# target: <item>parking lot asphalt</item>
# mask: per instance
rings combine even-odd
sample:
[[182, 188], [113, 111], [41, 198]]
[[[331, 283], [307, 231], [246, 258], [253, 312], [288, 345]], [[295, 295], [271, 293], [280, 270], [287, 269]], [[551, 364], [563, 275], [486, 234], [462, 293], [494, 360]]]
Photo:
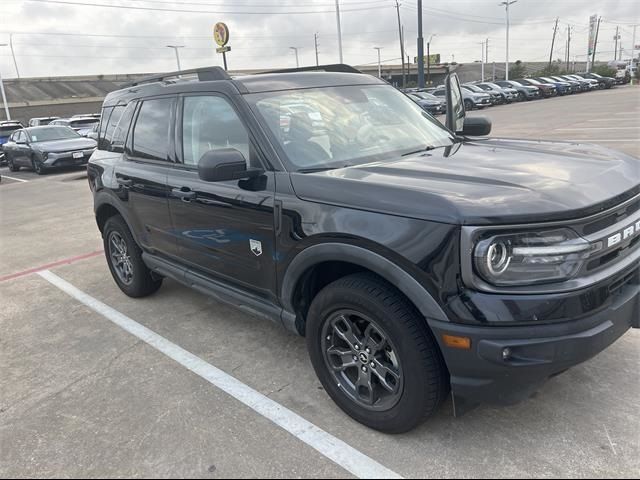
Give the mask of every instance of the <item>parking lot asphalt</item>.
[[[115, 287], [101, 252], [102, 244], [93, 217], [91, 197], [83, 172], [74, 170], [40, 177], [28, 171], [9, 173], [3, 167], [0, 198], [0, 477], [276, 477], [348, 477], [369, 471], [406, 477], [640, 477], [640, 331], [631, 331], [597, 357], [549, 381], [533, 398], [511, 408], [480, 407], [456, 419], [449, 399], [435, 417], [411, 433], [392, 437], [364, 428], [343, 414], [322, 390], [311, 367], [303, 340], [275, 326], [167, 280], [156, 295], [140, 300], [129, 299]], [[588, 140], [640, 157], [640, 89], [628, 87], [573, 96], [491, 108], [481, 114], [492, 118], [495, 136]], [[179, 347], [245, 385], [272, 405], [279, 405], [310, 423], [305, 428], [285, 423], [293, 418], [284, 414], [282, 422], [252, 407], [223, 388], [225, 375], [215, 380], [194, 372], [147, 337], [136, 336], [112, 322], [115, 315], [95, 306], [103, 305], [164, 339], [170, 348]], [[33, 271], [46, 269], [88, 296], [81, 302]], [[321, 446], [312, 427], [327, 434]]]

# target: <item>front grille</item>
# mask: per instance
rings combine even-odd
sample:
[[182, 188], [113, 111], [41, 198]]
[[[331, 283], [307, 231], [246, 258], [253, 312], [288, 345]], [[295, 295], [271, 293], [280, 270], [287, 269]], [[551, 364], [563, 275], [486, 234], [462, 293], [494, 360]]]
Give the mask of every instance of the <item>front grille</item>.
[[582, 231], [583, 235], [590, 235], [603, 230], [631, 216], [640, 209], [640, 199], [638, 199], [625, 206], [619, 207], [608, 213], [603, 217], [584, 225]]

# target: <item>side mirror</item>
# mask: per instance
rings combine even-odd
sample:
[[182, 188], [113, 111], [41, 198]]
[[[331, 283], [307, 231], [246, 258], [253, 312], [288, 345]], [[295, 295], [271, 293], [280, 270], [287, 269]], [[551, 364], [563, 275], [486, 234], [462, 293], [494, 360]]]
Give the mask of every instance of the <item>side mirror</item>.
[[445, 94], [447, 105], [446, 126], [455, 133], [459, 133], [463, 131], [464, 126], [465, 112], [462, 93], [459, 80], [457, 74], [453, 73], [448, 75], [445, 80]]
[[200, 159], [198, 165], [198, 173], [201, 180], [209, 182], [214, 182], [245, 179], [255, 177], [262, 174], [263, 170], [256, 168], [248, 169], [246, 160], [243, 154], [236, 149], [232, 148], [223, 148], [225, 149], [211, 150], [205, 153]]
[[490, 134], [492, 126], [491, 121], [487, 117], [481, 116], [471, 117], [465, 118], [463, 126], [462, 134], [465, 136], [486, 136]]

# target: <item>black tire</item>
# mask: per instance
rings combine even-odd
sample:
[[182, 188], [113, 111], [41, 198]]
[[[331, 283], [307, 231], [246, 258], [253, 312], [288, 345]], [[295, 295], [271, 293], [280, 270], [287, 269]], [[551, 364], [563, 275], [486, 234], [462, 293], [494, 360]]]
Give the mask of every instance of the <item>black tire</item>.
[[464, 102], [465, 111], [472, 111], [474, 107], [474, 105], [472, 101], [468, 99], [467, 98]]
[[518, 92], [518, 101], [525, 101], [527, 99], [525, 94], [522, 92]]
[[18, 172], [20, 169], [20, 167], [14, 164], [12, 159], [7, 159], [8, 167], [11, 172]]
[[39, 175], [43, 175], [47, 172], [46, 171], [45, 167], [39, 162], [35, 159], [32, 159], [32, 168], [35, 173]]
[[[308, 312], [306, 328], [306, 341], [312, 363], [318, 377], [328, 394], [343, 411], [357, 421], [373, 429], [388, 433], [403, 433], [412, 429], [434, 414], [449, 392], [449, 374], [436, 341], [425, 320], [410, 302], [390, 284], [375, 275], [363, 273], [348, 276], [329, 284], [315, 297]], [[343, 337], [337, 332], [336, 327], [345, 317], [341, 312], [357, 312], [351, 318], [361, 316], [372, 320], [383, 341], [378, 341], [378, 345], [388, 345], [379, 349], [373, 346], [373, 352], [368, 349], [369, 359], [364, 361], [356, 352], [363, 354], [370, 342], [362, 338], [362, 345], [340, 355], [349, 362], [351, 375], [359, 378], [350, 380], [339, 375], [346, 375], [347, 369], [343, 364], [331, 368], [328, 357], [339, 349], [332, 340], [342, 341]], [[392, 404], [382, 396], [375, 401], [374, 388], [385, 394], [379, 374], [385, 366], [380, 362], [377, 370], [372, 364], [380, 358], [386, 362], [395, 362], [398, 380], [389, 383], [393, 386], [398, 385], [396, 393], [386, 393], [396, 402]], [[369, 373], [372, 402], [367, 405], [355, 398], [359, 396], [357, 384], [365, 365], [371, 365]], [[379, 407], [382, 401], [387, 402], [388, 408]]]
[[[104, 226], [103, 237], [105, 255], [112, 275], [119, 288], [127, 295], [134, 298], [144, 297], [154, 293], [162, 286], [162, 278], [155, 277], [142, 260], [142, 251], [135, 241], [124, 219], [119, 214], [109, 218]], [[127, 271], [131, 273], [131, 277], [127, 279], [123, 278], [121, 270], [113, 256], [119, 251], [115, 249], [113, 242], [116, 238], [122, 241], [122, 245], [126, 248], [124, 254], [128, 260]]]

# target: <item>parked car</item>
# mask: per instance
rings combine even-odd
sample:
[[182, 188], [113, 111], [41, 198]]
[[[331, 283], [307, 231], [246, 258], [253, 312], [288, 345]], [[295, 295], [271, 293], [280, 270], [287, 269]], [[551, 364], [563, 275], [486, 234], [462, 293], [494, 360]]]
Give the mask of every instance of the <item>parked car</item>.
[[585, 91], [589, 91], [594, 90], [599, 88], [599, 83], [595, 80], [583, 78], [576, 75], [561, 75], [560, 78], [577, 81], [583, 84]]
[[100, 113], [90, 113], [88, 114], [76, 114], [71, 117], [72, 119], [83, 118], [88, 118], [86, 117], [100, 119], [101, 115]]
[[74, 117], [67, 119], [57, 119], [51, 122], [50, 125], [64, 126], [68, 126], [74, 130], [82, 136], [86, 137], [92, 130], [95, 124], [100, 122], [100, 120], [94, 117], [84, 117]]
[[580, 93], [589, 90], [588, 84], [584, 84], [578, 81], [570, 79], [566, 79], [558, 76], [550, 76], [549, 78], [558, 82], [565, 82], [569, 84], [573, 93]]
[[605, 77], [593, 72], [584, 72], [575, 74], [585, 79], [590, 79], [598, 81], [600, 88], [605, 88], [609, 89], [616, 85], [616, 79], [609, 77]]
[[[332, 66], [322, 66], [323, 72], [279, 73], [231, 77], [220, 67], [154, 76], [108, 94], [104, 101], [99, 150], [92, 155], [88, 168], [88, 184], [93, 196], [97, 226], [102, 235], [106, 261], [117, 286], [129, 297], [145, 297], [159, 290], [164, 278], [170, 278], [273, 321], [305, 337], [312, 364], [327, 394], [350, 416], [373, 429], [396, 433], [407, 431], [435, 412], [451, 390], [456, 411], [479, 402], [510, 404], [530, 397], [547, 379], [599, 353], [633, 327], [640, 329], [640, 172], [636, 158], [601, 147], [558, 142], [479, 138], [491, 130], [486, 117], [466, 117], [457, 75], [446, 77], [447, 128], [431, 119], [405, 95], [375, 76], [331, 71]], [[288, 133], [280, 126], [281, 107], [297, 101], [323, 114], [326, 147], [321, 147], [306, 116], [292, 116]]]
[[54, 120], [58, 119], [60, 117], [56, 117], [55, 116], [51, 117], [41, 117], [31, 118], [28, 123], [28, 127], [41, 126], [47, 125], [49, 124]]
[[557, 95], [557, 91], [556, 87], [552, 84], [544, 83], [538, 81], [532, 78], [522, 78], [514, 80], [521, 84], [527, 86], [535, 87], [539, 89], [543, 98], [549, 98]]
[[416, 92], [411, 94], [410, 92], [409, 97], [421, 106], [426, 111], [433, 115], [438, 115], [446, 113], [446, 102], [440, 98], [428, 93], [422, 92]]
[[6, 165], [6, 157], [3, 150], [3, 145], [8, 141], [11, 134], [15, 131], [23, 128], [23, 126], [20, 122], [14, 121], [0, 121], [0, 165]]
[[518, 100], [518, 91], [512, 88], [508, 87], [502, 87], [494, 83], [488, 82], [474, 84], [483, 90], [490, 92], [494, 92], [500, 94], [503, 98], [503, 103], [511, 103]]
[[10, 171], [16, 172], [22, 167], [30, 168], [40, 175], [50, 170], [58, 167], [86, 165], [89, 158], [96, 148], [96, 142], [81, 136], [70, 127], [49, 125], [48, 126], [24, 128], [13, 132], [8, 141], [4, 144], [3, 148]]
[[502, 87], [513, 88], [518, 92], [518, 96], [520, 101], [526, 100], [530, 100], [542, 98], [540, 91], [537, 87], [527, 86], [515, 81], [509, 80], [500, 80], [495, 82], [498, 85]]
[[572, 85], [565, 81], [560, 81], [553, 79], [550, 77], [536, 77], [533, 79], [541, 83], [548, 84], [555, 86], [558, 95], [567, 95], [573, 93]]
[[[461, 89], [463, 102], [465, 108], [468, 112], [474, 109], [482, 109], [491, 106], [492, 104], [491, 96], [487, 93], [477, 93], [467, 89]], [[444, 85], [435, 89], [432, 93], [433, 95], [444, 99], [446, 94]]]
[[503, 103], [504, 100], [502, 95], [492, 91], [487, 91], [475, 85], [471, 84], [465, 84], [461, 85], [462, 90], [467, 90], [473, 93], [484, 94], [490, 95], [491, 105], [497, 105]]

